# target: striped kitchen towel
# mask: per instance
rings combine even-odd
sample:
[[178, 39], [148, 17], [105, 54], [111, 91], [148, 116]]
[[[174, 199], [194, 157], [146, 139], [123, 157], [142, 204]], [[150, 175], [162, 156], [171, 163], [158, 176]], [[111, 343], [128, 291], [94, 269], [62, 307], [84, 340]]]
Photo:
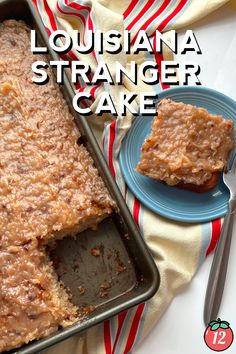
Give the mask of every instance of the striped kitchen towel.
[[[145, 208], [126, 187], [120, 169], [118, 157], [122, 139], [132, 123], [133, 116], [128, 112], [126, 117], [120, 117], [116, 119], [111, 115], [107, 114], [100, 117], [88, 117], [113, 175], [124, 196], [136, 222], [139, 226], [144, 238], [150, 249], [161, 273], [161, 285], [157, 294], [149, 301], [119, 315], [91, 329], [80, 335], [69, 339], [47, 350], [46, 354], [104, 354], [127, 354], [147, 335], [163, 313], [178, 290], [189, 282], [205, 258], [214, 248], [220, 233], [221, 221], [217, 220], [203, 224], [182, 224], [165, 219]], [[203, 17], [228, 1], [226, 0], [73, 0], [33, 0], [40, 14], [48, 33], [60, 29], [66, 29], [70, 34], [73, 29], [79, 30], [86, 42], [86, 34], [88, 30], [100, 30], [105, 32], [111, 29], [115, 29], [121, 32], [125, 30], [129, 30], [134, 41], [139, 30], [145, 30], [155, 44], [155, 29], [165, 33], [171, 29], [177, 29], [190, 24]], [[111, 94], [115, 103], [119, 92], [127, 92], [132, 91], [139, 92], [151, 90], [141, 80], [135, 87], [126, 81], [123, 86], [105, 84], [87, 86], [81, 79], [76, 88], [78, 92], [87, 91], [92, 94], [93, 100], [91, 108], [95, 110], [101, 93], [105, 90]], [[68, 60], [80, 60], [87, 61], [93, 70], [101, 59], [111, 68], [115, 60], [128, 67], [131, 60], [133, 60], [132, 54], [128, 55], [121, 53], [114, 55], [110, 54], [98, 55], [96, 49], [90, 54], [79, 54], [72, 49], [66, 56]], [[148, 56], [142, 53], [134, 58], [139, 64], [146, 60], [155, 60], [159, 66], [163, 58], [168, 59], [173, 58], [168, 51], [164, 51], [163, 56], [157, 53]], [[151, 88], [157, 92], [168, 87], [161, 83]]]

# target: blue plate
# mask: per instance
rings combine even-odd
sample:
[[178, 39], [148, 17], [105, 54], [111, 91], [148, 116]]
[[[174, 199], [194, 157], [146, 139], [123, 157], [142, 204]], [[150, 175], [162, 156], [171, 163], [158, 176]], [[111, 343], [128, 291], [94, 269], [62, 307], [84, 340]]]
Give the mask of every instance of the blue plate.
[[[218, 185], [211, 191], [203, 193], [196, 193], [183, 190], [163, 184], [142, 175], [136, 172], [135, 168], [140, 158], [141, 147], [145, 139], [150, 133], [153, 116], [138, 116], [135, 120], [123, 141], [119, 157], [122, 171], [127, 184], [131, 190], [142, 203], [153, 211], [161, 215], [174, 220], [185, 222], [206, 222], [224, 216], [227, 211], [227, 204], [229, 197], [229, 192], [227, 188], [224, 184], [221, 175]], [[158, 95], [158, 101], [164, 98], [170, 98], [175, 101], [179, 101], [205, 108], [211, 113], [224, 116], [226, 118], [234, 119], [236, 125], [236, 102], [230, 98], [214, 90], [199, 86], [193, 87], [184, 86], [166, 90], [162, 92]]]

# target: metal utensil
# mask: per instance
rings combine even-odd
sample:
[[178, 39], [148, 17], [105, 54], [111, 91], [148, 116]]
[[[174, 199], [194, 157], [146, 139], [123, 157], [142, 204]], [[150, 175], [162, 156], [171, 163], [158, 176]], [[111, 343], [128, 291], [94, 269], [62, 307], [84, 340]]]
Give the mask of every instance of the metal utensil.
[[223, 179], [225, 184], [228, 188], [230, 192], [229, 204], [228, 213], [225, 217], [220, 236], [215, 252], [212, 264], [208, 282], [205, 300], [204, 313], [204, 321], [207, 326], [211, 320], [215, 320], [217, 317], [222, 298], [227, 270], [232, 235], [233, 225], [233, 214], [236, 209], [236, 154], [234, 157], [234, 151], [230, 155], [229, 161], [227, 165], [223, 174]]

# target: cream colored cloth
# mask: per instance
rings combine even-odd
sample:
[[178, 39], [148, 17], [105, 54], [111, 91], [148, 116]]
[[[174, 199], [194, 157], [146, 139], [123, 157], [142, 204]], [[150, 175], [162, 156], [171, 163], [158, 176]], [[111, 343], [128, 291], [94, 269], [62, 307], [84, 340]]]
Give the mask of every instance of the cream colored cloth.
[[[178, 223], [162, 218], [141, 205], [138, 214], [138, 221], [144, 238], [152, 253], [161, 275], [161, 283], [159, 291], [145, 306], [133, 309], [123, 316], [116, 317], [81, 334], [73, 337], [47, 350], [46, 354], [98, 354], [109, 353], [118, 354], [127, 353], [147, 335], [163, 313], [176, 293], [184, 286], [190, 282], [199, 265], [204, 259], [206, 255], [214, 246], [214, 240], [218, 238], [220, 227], [220, 221], [204, 224], [191, 225]], [[87, 29], [106, 31], [116, 29], [122, 33], [126, 29], [131, 31], [133, 38], [140, 29], [145, 29], [150, 37], [157, 28], [163, 32], [188, 26], [191, 30], [191, 24], [212, 12], [227, 2], [227, 0], [165, 0], [159, 1], [143, 0], [83, 0], [79, 1], [53, 0], [36, 0], [37, 6], [46, 27], [50, 31], [60, 28], [66, 29], [70, 33], [74, 28], [85, 34]], [[104, 154], [107, 160], [111, 157], [113, 161], [109, 163], [120, 189], [124, 193], [126, 187], [119, 168], [118, 155], [122, 139], [132, 123], [132, 116], [129, 112], [125, 118], [119, 117], [114, 125], [114, 117], [108, 114], [100, 118], [94, 117], [89, 118], [100, 145], [103, 136]], [[117, 105], [118, 92], [161, 90], [161, 86], [152, 87], [144, 84], [140, 80], [135, 88], [127, 79], [123, 86], [105, 84], [98, 87], [87, 87], [81, 83], [77, 90], [94, 91], [94, 102], [91, 108], [94, 110], [101, 94], [106, 89], [111, 95]], [[78, 59], [86, 61], [90, 64], [93, 70], [97, 64], [95, 57], [99, 60], [104, 60], [113, 73], [115, 59], [128, 67], [132, 58], [139, 64], [148, 59], [142, 54], [134, 56], [121, 53], [116, 55], [108, 54], [93, 57], [93, 54], [79, 55]], [[133, 213], [136, 203], [134, 197], [128, 190], [126, 200], [129, 207]], [[164, 59], [173, 58], [169, 52], [165, 50]], [[111, 129], [115, 136], [112, 147], [110, 139]], [[74, 55], [78, 54], [73, 50]]]

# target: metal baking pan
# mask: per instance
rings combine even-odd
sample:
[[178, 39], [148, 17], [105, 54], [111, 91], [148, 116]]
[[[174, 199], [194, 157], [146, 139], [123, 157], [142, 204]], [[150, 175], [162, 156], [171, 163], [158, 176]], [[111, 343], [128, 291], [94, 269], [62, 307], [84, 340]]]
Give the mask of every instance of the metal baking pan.
[[[120, 213], [115, 213], [101, 223], [96, 231], [89, 230], [82, 233], [75, 239], [70, 237], [58, 242], [57, 248], [52, 251], [51, 256], [60, 279], [65, 283], [72, 295], [72, 301], [77, 305], [84, 317], [77, 323], [67, 328], [59, 330], [47, 338], [32, 342], [18, 349], [10, 351], [14, 353], [29, 354], [38, 352], [90, 327], [99, 323], [127, 309], [147, 300], [155, 294], [158, 289], [160, 281], [159, 273], [153, 260], [111, 174], [100, 149], [85, 117], [79, 115], [72, 107], [72, 100], [75, 92], [66, 76], [61, 89], [83, 137], [81, 140], [90, 152], [98, 169], [118, 207]], [[48, 44], [48, 36], [38, 13], [31, 0], [0, 0], [0, 21], [7, 19], [13, 19], [23, 20], [32, 28], [36, 29], [42, 43], [49, 48], [49, 57], [53, 60], [59, 60], [58, 56], [51, 50]]]

